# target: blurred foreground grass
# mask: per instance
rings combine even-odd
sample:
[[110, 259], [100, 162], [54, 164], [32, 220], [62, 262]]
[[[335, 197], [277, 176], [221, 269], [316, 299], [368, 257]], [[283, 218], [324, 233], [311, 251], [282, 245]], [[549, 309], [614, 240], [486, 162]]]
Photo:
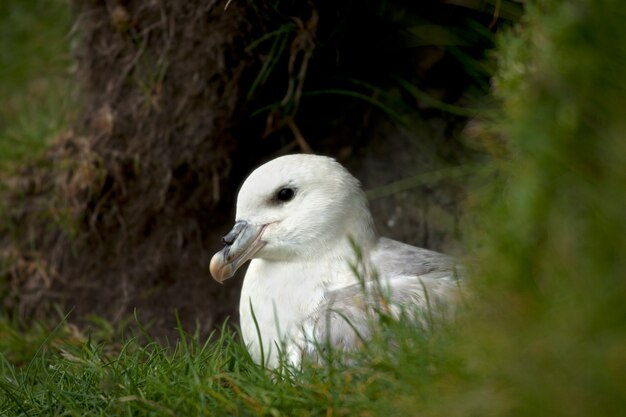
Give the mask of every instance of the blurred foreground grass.
[[55, 135], [67, 126], [67, 118], [71, 102], [69, 69], [71, 64], [69, 35], [71, 26], [71, 15], [67, 0], [3, 0], [0, 4], [0, 170], [5, 169], [39, 153]]
[[534, 1], [520, 29], [500, 39], [498, 53], [501, 69], [496, 80], [496, 92], [505, 107], [501, 130], [511, 144], [513, 163], [504, 171], [507, 178], [505, 191], [484, 215], [488, 229], [483, 232], [486, 252], [477, 271], [485, 298], [479, 307], [481, 311], [471, 328], [480, 340], [475, 343], [484, 356], [481, 365], [486, 384], [500, 402], [517, 415], [548, 416], [561, 415], [578, 416], [622, 414], [626, 404], [626, 185], [626, 66], [626, 33], [621, 29], [626, 11], [626, 3], [619, 0]]
[[497, 55], [501, 64], [495, 90], [505, 109], [497, 124], [511, 151], [511, 158], [502, 169], [504, 180], [483, 202], [481, 227], [468, 244], [479, 248], [472, 266], [475, 295], [457, 323], [431, 333], [419, 331], [407, 323], [386, 323], [373, 342], [348, 365], [306, 366], [301, 375], [273, 376], [253, 365], [240, 341], [227, 330], [215, 343], [204, 344], [186, 334], [171, 350], [130, 338], [118, 347], [105, 338], [74, 335], [63, 327], [49, 337], [12, 333], [2, 340], [0, 360], [0, 413], [9, 416], [48, 415], [156, 415], [161, 416], [258, 415], [584, 416], [618, 416], [626, 407], [626, 255], [626, 82], [626, 35], [622, 30], [626, 6], [621, 0], [576, 0], [529, 3], [527, 15], [518, 30], [500, 38]]

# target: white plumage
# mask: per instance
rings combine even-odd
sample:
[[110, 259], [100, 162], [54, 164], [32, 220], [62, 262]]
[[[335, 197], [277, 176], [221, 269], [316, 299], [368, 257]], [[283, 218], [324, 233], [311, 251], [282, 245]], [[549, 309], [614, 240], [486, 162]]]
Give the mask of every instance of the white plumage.
[[[254, 360], [273, 368], [278, 365], [278, 346], [283, 346], [290, 361], [297, 364], [302, 353], [312, 350], [312, 340], [328, 340], [338, 348], [351, 349], [360, 344], [355, 329], [363, 336], [367, 336], [367, 318], [372, 306], [381, 298], [374, 296], [382, 287], [394, 314], [403, 306], [425, 308], [428, 302], [446, 301], [456, 287], [455, 264], [449, 256], [376, 236], [365, 196], [357, 180], [332, 158], [310, 155], [290, 155], [275, 159], [258, 168], [246, 179], [238, 195], [235, 228], [223, 238], [226, 247], [211, 259], [211, 274], [220, 282], [230, 277], [242, 264], [252, 259], [244, 280], [240, 302], [240, 318], [243, 337]], [[359, 282], [354, 266], [358, 267], [365, 284]]]

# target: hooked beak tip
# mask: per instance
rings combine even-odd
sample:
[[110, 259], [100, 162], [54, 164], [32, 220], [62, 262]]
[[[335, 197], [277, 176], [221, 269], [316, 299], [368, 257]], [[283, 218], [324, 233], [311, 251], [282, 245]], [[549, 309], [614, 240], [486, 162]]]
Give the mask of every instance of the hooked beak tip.
[[260, 240], [263, 232], [267, 225], [258, 225], [250, 224], [244, 221], [238, 221], [233, 228], [223, 239], [226, 246], [220, 251], [213, 256], [210, 262], [210, 273], [215, 280], [220, 283], [233, 276], [238, 269], [247, 261], [253, 258], [255, 254], [265, 246], [266, 242]]
[[221, 284], [227, 279], [231, 277], [233, 273], [229, 273], [231, 269], [229, 264], [225, 262], [222, 250], [215, 254], [212, 258], [210, 262], [210, 273], [214, 280]]

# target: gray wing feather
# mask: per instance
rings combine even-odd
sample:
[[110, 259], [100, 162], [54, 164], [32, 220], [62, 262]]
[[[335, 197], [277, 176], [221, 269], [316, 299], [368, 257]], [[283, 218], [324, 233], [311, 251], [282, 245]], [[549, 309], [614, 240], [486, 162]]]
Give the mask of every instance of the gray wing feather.
[[[365, 278], [363, 282], [326, 292], [324, 300], [317, 309], [302, 325], [303, 338], [309, 341], [327, 342], [336, 347], [349, 350], [356, 348], [369, 337], [372, 319], [381, 311], [397, 318], [402, 312], [409, 312], [419, 323], [425, 317], [423, 313], [430, 309], [440, 312], [450, 303], [450, 299], [458, 285], [459, 267], [453, 258], [437, 252], [415, 247], [382, 237], [370, 255], [371, 264], [376, 272]], [[305, 351], [312, 352], [314, 348], [309, 344]]]
[[433, 251], [413, 246], [400, 242], [385, 238], [380, 238], [378, 243], [371, 255], [373, 264], [381, 275], [390, 277], [399, 276], [411, 276], [418, 277], [426, 274], [437, 273], [441, 274], [442, 278], [448, 275], [452, 275], [457, 264], [452, 257]]

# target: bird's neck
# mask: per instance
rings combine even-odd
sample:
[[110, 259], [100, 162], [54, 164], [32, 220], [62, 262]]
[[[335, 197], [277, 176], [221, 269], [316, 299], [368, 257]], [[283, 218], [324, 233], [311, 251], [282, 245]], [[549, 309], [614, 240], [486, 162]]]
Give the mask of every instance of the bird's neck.
[[323, 242], [312, 250], [300, 257], [299, 261], [305, 265], [311, 265], [311, 269], [317, 276], [312, 278], [330, 287], [347, 285], [358, 278], [352, 273], [355, 266], [360, 270], [368, 262], [370, 250], [375, 246], [378, 239], [369, 210], [365, 206], [361, 211], [352, 213], [346, 218], [344, 223], [338, 226], [334, 238]]

